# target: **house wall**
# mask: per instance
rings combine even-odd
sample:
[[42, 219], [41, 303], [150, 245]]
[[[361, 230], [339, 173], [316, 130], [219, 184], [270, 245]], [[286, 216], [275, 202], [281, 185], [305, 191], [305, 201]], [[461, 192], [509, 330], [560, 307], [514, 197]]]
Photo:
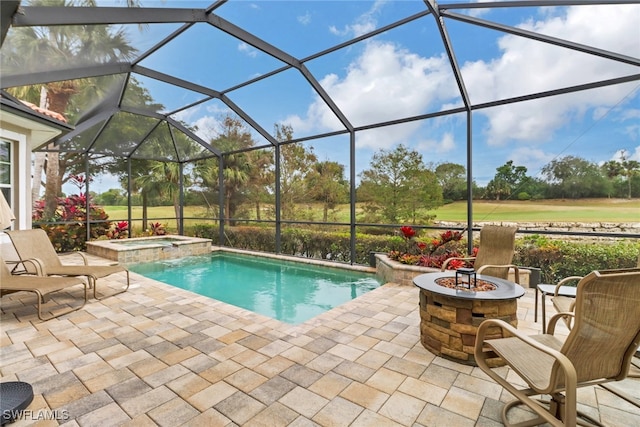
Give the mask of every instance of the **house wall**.
[[12, 170], [12, 196], [9, 202], [16, 218], [11, 229], [29, 229], [32, 227], [31, 210], [32, 203], [31, 196], [31, 140], [30, 130], [11, 125], [3, 122], [0, 131], [0, 135], [3, 139], [11, 141], [13, 150], [11, 162]]

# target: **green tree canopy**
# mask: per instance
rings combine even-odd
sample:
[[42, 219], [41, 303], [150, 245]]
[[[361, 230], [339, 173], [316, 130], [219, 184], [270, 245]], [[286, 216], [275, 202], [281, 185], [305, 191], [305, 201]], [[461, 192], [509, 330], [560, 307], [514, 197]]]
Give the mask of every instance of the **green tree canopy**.
[[307, 183], [312, 199], [323, 204], [323, 221], [328, 222], [328, 209], [334, 209], [340, 203], [348, 202], [349, 192], [349, 185], [344, 176], [344, 165], [333, 161], [323, 161], [315, 164], [311, 172], [307, 178]]
[[370, 164], [371, 168], [360, 173], [361, 181], [358, 191], [358, 200], [366, 200], [365, 206], [366, 218], [372, 222], [384, 221], [394, 224], [405, 222], [415, 223], [432, 219], [426, 212], [443, 205], [442, 190], [435, 173], [428, 169], [423, 162], [421, 154], [407, 148], [402, 144], [392, 151], [382, 150], [374, 154]]
[[608, 193], [609, 184], [597, 165], [579, 157], [569, 156], [553, 160], [548, 164], [542, 168], [542, 173], [550, 185], [549, 192], [551, 197], [568, 198], [601, 197], [605, 197]]
[[509, 199], [514, 192], [518, 191], [527, 178], [527, 168], [523, 166], [515, 166], [512, 160], [509, 160], [503, 165], [495, 169], [497, 172], [493, 179], [489, 182], [486, 189], [487, 197], [499, 200]]
[[[296, 204], [308, 201], [311, 197], [310, 190], [306, 180], [313, 169], [313, 165], [317, 162], [317, 158], [313, 151], [313, 147], [306, 148], [304, 145], [291, 143], [282, 145], [280, 151], [280, 185], [281, 191], [280, 206], [282, 218], [287, 219], [296, 219]], [[287, 125], [275, 124], [275, 138], [282, 143], [293, 139], [293, 129], [291, 125]]]
[[466, 171], [465, 167], [459, 164], [451, 163], [441, 163], [435, 169], [435, 173], [439, 183], [442, 188], [443, 198], [450, 201], [465, 200], [467, 196]]

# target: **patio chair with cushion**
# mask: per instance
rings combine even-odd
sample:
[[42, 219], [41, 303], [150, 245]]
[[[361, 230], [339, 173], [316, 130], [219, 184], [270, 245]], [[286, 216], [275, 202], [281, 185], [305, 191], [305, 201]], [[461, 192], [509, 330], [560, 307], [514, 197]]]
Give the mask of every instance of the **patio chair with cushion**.
[[[496, 319], [485, 320], [479, 327], [475, 348], [475, 358], [480, 369], [515, 396], [516, 400], [505, 405], [502, 414], [503, 423], [508, 426], [507, 412], [516, 405], [525, 404], [538, 414], [537, 418], [521, 425], [535, 425], [546, 422], [556, 426], [575, 426], [578, 421], [577, 402], [577, 388], [622, 380], [627, 377], [632, 358], [640, 342], [640, 268], [635, 269], [595, 271], [586, 276], [578, 283], [574, 312], [568, 314], [574, 317], [572, 329], [564, 340], [554, 335], [557, 321], [566, 313], [555, 314], [550, 320], [547, 334], [526, 336], [506, 322]], [[496, 355], [501, 357], [520, 379], [510, 374], [503, 377], [489, 367], [486, 360]], [[507, 338], [491, 339], [497, 327], [512, 336]], [[536, 395], [550, 395], [552, 400], [546, 405], [530, 397]], [[581, 417], [599, 426], [598, 421], [580, 413]], [[520, 386], [523, 380], [526, 386]]]
[[515, 277], [515, 282], [519, 284], [519, 271], [517, 266], [511, 263], [515, 252], [515, 238], [517, 227], [500, 226], [492, 225], [484, 225], [480, 232], [480, 241], [476, 257], [453, 257], [446, 260], [442, 266], [442, 271], [445, 271], [452, 260], [460, 260], [472, 262], [476, 273], [501, 278], [507, 280], [509, 274], [509, 270], [513, 269]]
[[[22, 291], [35, 293], [37, 297], [38, 318], [44, 321], [52, 319], [78, 310], [86, 304], [88, 296], [87, 289], [88, 284], [83, 279], [75, 277], [52, 277], [28, 275], [12, 275], [4, 260], [0, 256], [0, 296]], [[84, 299], [80, 305], [73, 306], [66, 310], [57, 313], [45, 318], [42, 313], [42, 305], [46, 303], [49, 295], [55, 292], [63, 290], [78, 285], [84, 285]], [[29, 263], [29, 259], [24, 262]], [[39, 268], [34, 267], [37, 271]]]
[[[27, 262], [24, 267], [27, 273], [36, 273], [35, 263], [39, 266], [43, 275], [52, 276], [82, 276], [87, 277], [89, 286], [93, 288], [93, 297], [98, 300], [122, 293], [128, 290], [130, 283], [129, 272], [125, 267], [118, 265], [89, 265], [88, 260], [82, 252], [75, 252], [83, 258], [83, 265], [64, 265], [55, 250], [45, 231], [41, 229], [32, 229], [30, 230], [15, 230], [6, 232], [14, 246], [20, 260], [33, 260], [32, 264]], [[126, 285], [122, 290], [106, 295], [98, 296], [96, 283], [98, 279], [121, 272], [126, 272]]]

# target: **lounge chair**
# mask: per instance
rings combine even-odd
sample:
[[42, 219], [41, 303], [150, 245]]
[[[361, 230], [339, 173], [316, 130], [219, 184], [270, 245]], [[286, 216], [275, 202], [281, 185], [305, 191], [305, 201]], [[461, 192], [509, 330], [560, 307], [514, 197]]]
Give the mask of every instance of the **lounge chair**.
[[446, 260], [442, 266], [442, 271], [446, 270], [450, 261], [454, 260], [473, 261], [474, 268], [476, 273], [500, 278], [508, 280], [509, 270], [513, 269], [515, 277], [515, 282], [519, 284], [519, 270], [517, 266], [511, 263], [515, 252], [515, 235], [518, 227], [513, 227], [489, 225], [484, 225], [480, 232], [480, 241], [478, 251], [476, 257], [453, 257]]
[[[36, 263], [41, 270], [43, 275], [50, 276], [87, 276], [89, 286], [93, 288], [93, 297], [98, 300], [122, 293], [128, 290], [130, 283], [129, 272], [125, 267], [118, 265], [89, 265], [88, 260], [82, 252], [75, 252], [83, 258], [83, 265], [63, 265], [45, 231], [41, 229], [33, 229], [29, 230], [22, 230], [6, 231], [18, 255], [21, 260], [34, 260], [34, 262], [26, 263], [24, 267], [27, 272], [32, 274], [37, 273], [35, 266]], [[96, 283], [98, 279], [120, 272], [126, 272], [126, 287], [119, 291], [103, 296], [98, 296]]]
[[[45, 321], [79, 310], [86, 304], [88, 297], [87, 287], [88, 283], [81, 279], [76, 277], [48, 277], [28, 275], [12, 275], [4, 260], [0, 256], [0, 296], [20, 291], [36, 293], [37, 299], [38, 319]], [[42, 313], [42, 305], [45, 304], [49, 294], [80, 284], [84, 286], [84, 299], [80, 306], [74, 306], [69, 309], [50, 316], [45, 318]], [[29, 263], [29, 260], [25, 260], [24, 263]]]
[[[508, 426], [507, 412], [516, 405], [524, 404], [537, 413], [538, 418], [521, 423], [530, 426], [547, 422], [554, 426], [575, 426], [578, 421], [577, 402], [577, 388], [624, 380], [628, 375], [632, 357], [640, 344], [640, 269], [594, 271], [578, 282], [574, 313], [558, 313], [549, 320], [548, 334], [528, 336], [504, 321], [493, 319], [485, 320], [479, 327], [474, 352], [479, 368], [515, 396], [516, 400], [505, 405], [502, 414], [503, 423]], [[557, 321], [566, 315], [574, 316], [573, 327], [564, 341], [554, 335]], [[501, 357], [516, 375], [501, 376], [488, 366], [487, 359], [495, 357], [495, 353]], [[550, 395], [551, 399], [547, 407], [530, 397], [536, 395]], [[497, 328], [503, 329], [503, 333], [513, 335], [507, 338], [492, 339]], [[599, 425], [598, 421], [580, 413], [580, 417]]]

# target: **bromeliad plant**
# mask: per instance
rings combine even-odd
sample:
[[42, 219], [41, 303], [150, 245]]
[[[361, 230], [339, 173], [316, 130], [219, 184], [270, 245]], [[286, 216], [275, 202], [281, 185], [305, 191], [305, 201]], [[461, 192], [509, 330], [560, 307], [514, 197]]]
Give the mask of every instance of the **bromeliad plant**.
[[[409, 226], [404, 226], [400, 228], [400, 232], [405, 242], [406, 248], [406, 252], [395, 251], [391, 251], [388, 255], [390, 259], [405, 264], [437, 268], [441, 268], [445, 260], [454, 257], [464, 257], [463, 251], [458, 242], [462, 239], [463, 233], [449, 230], [442, 233], [437, 237], [427, 242], [420, 240], [416, 240], [417, 231]], [[448, 265], [449, 270], [467, 266], [467, 262], [460, 260], [453, 260]], [[474, 255], [478, 249], [474, 248]]]
[[166, 235], [166, 230], [164, 225], [158, 222], [157, 222], [149, 224], [151, 228], [150, 231], [152, 236], [155, 236]]
[[121, 221], [114, 224], [114, 228], [109, 230], [106, 235], [110, 239], [123, 239], [127, 237], [128, 233], [129, 225], [127, 221]]

